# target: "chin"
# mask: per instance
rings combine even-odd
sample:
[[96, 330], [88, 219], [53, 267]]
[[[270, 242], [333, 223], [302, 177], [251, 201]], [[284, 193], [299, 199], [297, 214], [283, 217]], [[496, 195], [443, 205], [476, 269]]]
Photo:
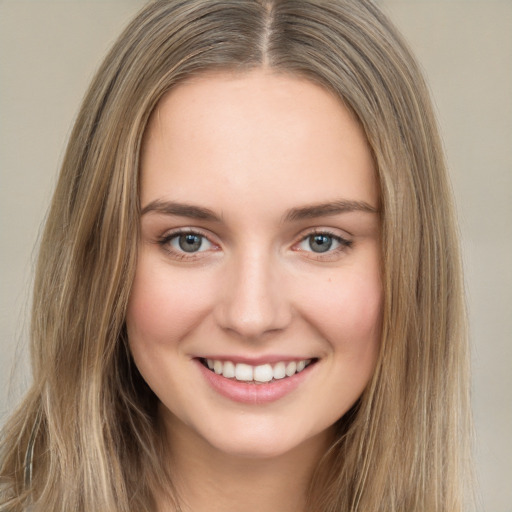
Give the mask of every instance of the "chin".
[[259, 439], [252, 439], [238, 440], [234, 441], [228, 440], [221, 442], [212, 443], [212, 447], [231, 457], [245, 459], [260, 459], [262, 460], [278, 458], [293, 451], [297, 447], [293, 444], [287, 443], [277, 439], [268, 441]]
[[313, 450], [321, 455], [327, 448], [332, 436], [333, 427], [318, 431], [304, 431], [299, 422], [295, 422], [297, 429], [284, 427], [280, 425], [270, 425], [263, 421], [259, 423], [254, 423], [252, 427], [244, 426], [228, 427], [216, 432], [210, 430], [201, 436], [212, 449], [229, 457], [244, 459], [276, 459], [287, 456], [300, 456], [304, 452]]

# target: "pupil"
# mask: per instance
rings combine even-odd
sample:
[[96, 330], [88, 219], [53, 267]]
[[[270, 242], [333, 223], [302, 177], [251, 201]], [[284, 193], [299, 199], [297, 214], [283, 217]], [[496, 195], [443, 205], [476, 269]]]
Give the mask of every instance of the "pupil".
[[202, 238], [200, 235], [192, 234], [184, 234], [179, 237], [179, 245], [182, 250], [186, 252], [194, 252], [198, 250], [201, 246], [202, 242]]
[[318, 235], [313, 235], [310, 239], [309, 245], [311, 249], [315, 252], [324, 252], [328, 251], [331, 247], [333, 242], [332, 237], [325, 235], [320, 234]]

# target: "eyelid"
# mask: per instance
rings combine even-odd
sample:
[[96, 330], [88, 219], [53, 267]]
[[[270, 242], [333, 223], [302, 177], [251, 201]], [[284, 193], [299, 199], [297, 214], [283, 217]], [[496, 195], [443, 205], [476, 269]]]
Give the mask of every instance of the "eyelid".
[[[192, 261], [196, 259], [204, 257], [209, 253], [218, 251], [221, 247], [221, 245], [213, 234], [205, 229], [191, 226], [187, 226], [168, 230], [155, 241], [166, 253], [179, 260], [187, 260]], [[338, 232], [341, 230], [329, 228], [315, 227], [303, 231], [296, 237], [291, 247], [292, 250], [301, 253], [307, 258], [320, 261], [333, 261], [337, 259], [352, 246], [353, 242], [350, 238]], [[170, 242], [176, 237], [188, 234], [195, 234], [205, 238], [211, 244], [211, 248], [195, 252], [188, 252], [177, 249], [171, 246]], [[303, 243], [310, 237], [317, 235], [325, 235], [331, 237], [339, 243], [338, 247], [323, 252], [317, 252], [303, 249], [298, 246]]]
[[[352, 247], [353, 241], [347, 237], [337, 232], [331, 228], [326, 228], [316, 227], [311, 229], [301, 232], [292, 246], [292, 250], [299, 252], [311, 259], [319, 261], [336, 261], [345, 252]], [[318, 252], [310, 251], [299, 248], [299, 245], [306, 241], [310, 237], [317, 235], [324, 235], [334, 238], [340, 245], [334, 249], [330, 249], [324, 252]]]
[[[206, 253], [218, 250], [220, 245], [212, 239], [216, 238], [209, 232], [207, 232], [203, 229], [190, 226], [177, 228], [167, 231], [156, 240], [156, 243], [161, 246], [165, 252], [180, 260], [193, 260], [202, 257]], [[181, 235], [186, 235], [189, 234], [194, 234], [202, 237], [207, 240], [212, 247], [201, 251], [187, 253], [186, 251], [181, 251], [173, 247], [170, 242]]]

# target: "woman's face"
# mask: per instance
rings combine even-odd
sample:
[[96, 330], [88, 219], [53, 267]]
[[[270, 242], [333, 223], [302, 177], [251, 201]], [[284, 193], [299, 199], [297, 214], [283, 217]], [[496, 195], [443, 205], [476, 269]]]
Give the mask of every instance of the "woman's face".
[[339, 100], [322, 88], [304, 79], [257, 70], [246, 74], [209, 73], [176, 87], [160, 102], [149, 123], [141, 158], [141, 237], [139, 258], [126, 320], [131, 350], [138, 369], [161, 402], [160, 412], [169, 431], [191, 441], [226, 453], [256, 457], [275, 456], [329, 435], [332, 426], [358, 399], [372, 375], [378, 355], [382, 298], [377, 184], [371, 155], [361, 128]]

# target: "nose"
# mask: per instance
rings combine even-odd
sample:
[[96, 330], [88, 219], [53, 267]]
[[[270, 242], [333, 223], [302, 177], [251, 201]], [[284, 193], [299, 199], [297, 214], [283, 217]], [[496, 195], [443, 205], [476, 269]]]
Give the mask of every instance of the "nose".
[[272, 255], [264, 252], [256, 253], [252, 252], [234, 259], [225, 271], [225, 279], [219, 301], [216, 307], [216, 321], [221, 328], [247, 340], [255, 340], [262, 337], [266, 334], [283, 330], [288, 326], [292, 318], [292, 307], [284, 285], [284, 277], [279, 264]]

